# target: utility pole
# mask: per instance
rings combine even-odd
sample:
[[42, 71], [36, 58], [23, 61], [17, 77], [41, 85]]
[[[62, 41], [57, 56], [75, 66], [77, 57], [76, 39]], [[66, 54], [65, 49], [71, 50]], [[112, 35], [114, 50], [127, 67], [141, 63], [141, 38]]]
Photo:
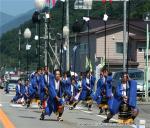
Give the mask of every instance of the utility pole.
[[20, 53], [21, 47], [20, 43], [21, 39], [21, 32], [20, 28], [18, 33], [19, 39], [19, 45], [18, 43], [19, 47], [18, 45], [19, 57], [18, 58], [19, 60], [18, 65], [19, 63], [18, 67], [19, 65], [19, 72], [21, 68]]
[[146, 50], [146, 90], [145, 88], [146, 91], [145, 92], [146, 94], [145, 95], [147, 103], [149, 101], [148, 98], [149, 84], [149, 63], [148, 65], [149, 59], [148, 57], [149, 53], [149, 25], [147, 22], [147, 37]]
[[44, 16], [45, 24], [45, 48], [44, 52], [45, 50], [44, 54], [45, 58], [44, 56], [44, 62], [45, 66], [49, 66], [47, 64], [47, 58], [48, 60], [47, 55], [47, 51], [48, 53], [47, 49], [48, 45], [47, 47], [47, 34], [48, 36], [47, 30], [47, 26], [46, 13], [45, 14], [45, 18]]
[[[69, 31], [68, 34], [66, 36], [66, 42], [67, 46], [66, 55], [67, 64], [66, 65], [66, 69], [68, 72], [70, 68], [69, 55]], [[66, 0], [66, 25], [68, 28], [69, 30], [69, 0]]]
[[[57, 51], [58, 51], [57, 44], [57, 40], [55, 43], [55, 55], [58, 56]], [[53, 66], [56, 67], [57, 70], [58, 66], [57, 64], [56, 64]]]
[[127, 11], [126, 13], [127, 9], [127, 2], [128, 1], [124, 0], [124, 24], [123, 37], [123, 69], [124, 73], [126, 70], [126, 65], [127, 51], [127, 29], [126, 25], [127, 21]]

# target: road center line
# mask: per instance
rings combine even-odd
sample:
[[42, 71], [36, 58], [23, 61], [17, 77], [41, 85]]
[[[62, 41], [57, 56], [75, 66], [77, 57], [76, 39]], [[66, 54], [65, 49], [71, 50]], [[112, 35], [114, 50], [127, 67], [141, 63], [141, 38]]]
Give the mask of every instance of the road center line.
[[5, 128], [15, 128], [14, 124], [10, 121], [6, 114], [4, 113], [2, 109], [0, 109], [0, 120], [2, 123], [4, 127]]

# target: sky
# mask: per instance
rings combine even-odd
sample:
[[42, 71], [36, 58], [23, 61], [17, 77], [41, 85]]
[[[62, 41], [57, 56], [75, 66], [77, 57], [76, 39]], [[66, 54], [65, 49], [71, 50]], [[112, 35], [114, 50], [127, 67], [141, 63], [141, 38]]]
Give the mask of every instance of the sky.
[[9, 14], [13, 16], [16, 16], [26, 12], [30, 10], [35, 8], [34, 2], [36, 1], [34, 0], [0, 0], [0, 12], [3, 12]]

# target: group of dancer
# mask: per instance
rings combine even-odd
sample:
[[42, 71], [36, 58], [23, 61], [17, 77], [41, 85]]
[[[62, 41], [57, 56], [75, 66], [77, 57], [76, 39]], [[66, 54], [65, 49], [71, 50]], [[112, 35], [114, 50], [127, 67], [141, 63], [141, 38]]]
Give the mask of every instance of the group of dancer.
[[[89, 69], [84, 73], [78, 76], [74, 75], [71, 76], [70, 72], [64, 72], [62, 76], [60, 69], [55, 69], [54, 73], [49, 72], [48, 67], [43, 68], [38, 68], [36, 72], [31, 74], [29, 79], [25, 81], [25, 85], [22, 85], [21, 80], [18, 80], [18, 84], [16, 87], [16, 94], [12, 101], [12, 102], [16, 102], [23, 97], [25, 101], [24, 103], [29, 107], [33, 99], [37, 98], [41, 101], [39, 105], [42, 110], [42, 112], [40, 116], [40, 120], [44, 120], [46, 115], [50, 116], [54, 112], [57, 116], [57, 121], [63, 121], [62, 115], [63, 115], [65, 104], [69, 105], [69, 109], [72, 110], [77, 106], [80, 101], [85, 101], [87, 105], [89, 111], [92, 111], [92, 106], [93, 102], [96, 102], [99, 109], [99, 114], [105, 113], [108, 117], [102, 123], [108, 123], [109, 121], [115, 114], [120, 113], [120, 116], [125, 116], [133, 119], [133, 121], [139, 112], [136, 105], [136, 100], [137, 84], [135, 80], [130, 79], [127, 73], [122, 74], [120, 82], [117, 84], [113, 90], [112, 83], [112, 73], [108, 72], [106, 68], [101, 69], [98, 82], [94, 76]], [[44, 105], [46, 101], [47, 102], [46, 106]], [[108, 106], [103, 108], [103, 105]]]

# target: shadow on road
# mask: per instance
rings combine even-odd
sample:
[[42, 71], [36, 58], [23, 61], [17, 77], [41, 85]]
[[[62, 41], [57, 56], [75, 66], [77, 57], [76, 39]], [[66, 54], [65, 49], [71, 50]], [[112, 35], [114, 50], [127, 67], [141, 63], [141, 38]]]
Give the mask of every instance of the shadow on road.
[[83, 120], [92, 120], [94, 119], [86, 118], [78, 118], [76, 119]]
[[24, 118], [35, 119], [36, 119], [36, 117], [26, 116], [20, 116], [18, 117]]

